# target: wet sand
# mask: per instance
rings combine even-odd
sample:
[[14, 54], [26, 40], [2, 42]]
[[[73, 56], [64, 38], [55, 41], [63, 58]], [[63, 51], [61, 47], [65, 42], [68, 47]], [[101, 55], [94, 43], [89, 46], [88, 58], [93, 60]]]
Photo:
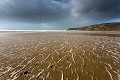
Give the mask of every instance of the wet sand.
[[28, 32], [24, 31], [18, 32], [11, 32], [3, 31], [5, 32], [0, 32], [0, 80], [120, 80], [120, 32], [80, 32], [76, 31], [50, 32], [46, 32], [32, 31]]

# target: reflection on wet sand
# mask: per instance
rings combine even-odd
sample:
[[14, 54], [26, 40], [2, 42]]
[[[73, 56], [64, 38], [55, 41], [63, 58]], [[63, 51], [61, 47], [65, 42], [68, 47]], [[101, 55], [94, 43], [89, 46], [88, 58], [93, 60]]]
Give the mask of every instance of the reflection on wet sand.
[[[0, 80], [120, 80], [120, 33], [118, 32], [115, 34], [112, 33], [114, 32], [108, 32], [109, 34], [101, 32], [88, 32], [90, 33], [82, 32], [75, 32], [68, 31], [64, 32], [26, 32], [28, 33], [22, 32], [3, 32], [5, 33], [0, 32], [1, 35], [7, 35], [3, 37], [0, 37]], [[119, 36], [114, 36], [112, 35], [117, 35]]]

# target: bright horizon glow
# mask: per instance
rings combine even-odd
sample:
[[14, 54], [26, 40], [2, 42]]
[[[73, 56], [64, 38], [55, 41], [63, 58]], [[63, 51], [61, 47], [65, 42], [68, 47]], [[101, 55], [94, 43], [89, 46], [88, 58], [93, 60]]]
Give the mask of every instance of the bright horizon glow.
[[68, 31], [66, 30], [0, 30], [1, 31], [38, 31], [42, 32], [51, 31], [53, 32], [56, 31], [54, 32], [59, 31], [57, 32], [62, 31]]

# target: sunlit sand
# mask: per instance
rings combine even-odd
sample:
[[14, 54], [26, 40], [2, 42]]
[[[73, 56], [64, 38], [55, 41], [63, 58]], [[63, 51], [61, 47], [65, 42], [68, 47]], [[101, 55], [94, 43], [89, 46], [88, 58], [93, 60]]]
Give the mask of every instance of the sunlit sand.
[[66, 31], [28, 31], [4, 31], [0, 32], [0, 80], [120, 80], [120, 32], [93, 32]]

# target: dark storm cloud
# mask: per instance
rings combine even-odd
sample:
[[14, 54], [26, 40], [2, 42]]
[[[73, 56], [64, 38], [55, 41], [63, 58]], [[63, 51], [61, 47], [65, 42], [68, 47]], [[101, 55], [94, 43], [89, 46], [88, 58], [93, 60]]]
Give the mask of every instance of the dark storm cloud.
[[[76, 17], [80, 19], [87, 19], [96, 20], [94, 19], [101, 20], [107, 20], [115, 18], [120, 17], [120, 0], [0, 0], [0, 16], [1, 18], [16, 19], [24, 20], [29, 21], [39, 21], [37, 22], [44, 21], [42, 22], [50, 21], [59, 20], [57, 21], [65, 19], [69, 17], [76, 18]], [[70, 15], [71, 13], [72, 15], [72, 16]]]
[[96, 12], [106, 12], [111, 10], [118, 9], [120, 4], [120, 2], [119, 4], [120, 0], [93, 0], [89, 1], [85, 0], [86, 1], [82, 1], [84, 2], [83, 7], [83, 12], [85, 13], [91, 11], [89, 10], [94, 10]]
[[75, 16], [79, 16], [79, 15], [88, 19], [95, 20], [93, 19], [100, 20], [107, 20], [116, 18], [120, 17], [120, 0], [72, 0], [71, 3], [73, 6], [71, 6], [75, 8], [72, 9], [72, 14]]
[[[20, 26], [24, 24], [24, 26], [29, 25], [29, 24], [34, 27], [36, 25], [42, 27], [38, 29], [43, 29], [43, 26], [46, 26], [46, 28], [57, 29], [65, 29], [71, 27], [77, 26], [77, 27], [86, 25], [99, 23], [106, 22], [117, 19], [120, 20], [120, 0], [0, 0], [0, 25], [9, 27], [9, 24], [11, 25], [12, 26], [16, 26], [20, 24], [21, 24]], [[4, 23], [4, 24], [1, 23], [5, 22]], [[7, 22], [9, 23], [8, 25]], [[17, 23], [20, 22], [19, 24]], [[4, 20], [6, 21], [3, 21]], [[6, 26], [5, 24], [6, 23]]]
[[65, 3], [58, 3], [52, 0], [2, 0], [4, 1], [0, 0], [1, 1], [0, 6], [0, 17], [7, 17], [13, 19], [11, 18], [16, 19], [28, 20], [37, 21], [45, 21], [54, 20], [62, 18], [65, 18], [67, 16], [67, 12], [69, 12], [65, 9], [64, 4]]

